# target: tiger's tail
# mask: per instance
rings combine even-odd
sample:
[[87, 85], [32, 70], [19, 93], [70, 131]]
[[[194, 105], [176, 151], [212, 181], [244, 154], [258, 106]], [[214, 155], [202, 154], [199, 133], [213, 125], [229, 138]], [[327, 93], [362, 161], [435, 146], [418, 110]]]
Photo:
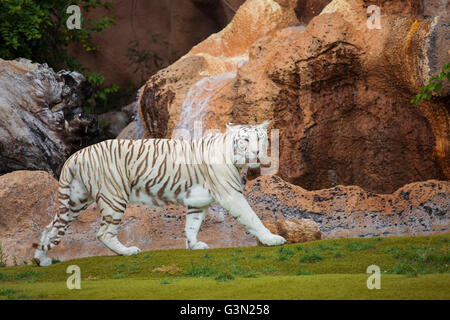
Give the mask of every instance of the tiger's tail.
[[84, 188], [76, 178], [77, 173], [77, 169], [72, 156], [66, 162], [61, 172], [58, 190], [58, 198], [59, 208], [51, 223], [45, 227], [42, 233], [39, 244], [35, 243], [33, 244], [33, 248], [35, 248], [34, 260], [38, 266], [47, 266], [51, 264], [52, 260], [46, 256], [47, 252], [57, 246], [61, 241], [70, 225], [89, 204], [87, 195], [83, 196], [84, 192], [78, 192]]

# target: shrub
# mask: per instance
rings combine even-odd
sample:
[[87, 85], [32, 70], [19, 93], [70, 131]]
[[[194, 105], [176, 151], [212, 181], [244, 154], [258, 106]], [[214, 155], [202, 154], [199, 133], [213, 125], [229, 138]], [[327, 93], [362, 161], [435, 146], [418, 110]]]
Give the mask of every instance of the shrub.
[[324, 259], [320, 254], [316, 253], [311, 253], [309, 254], [303, 255], [299, 260], [300, 263], [314, 263], [320, 261]]
[[67, 48], [70, 44], [81, 43], [84, 49], [88, 51], [99, 50], [98, 46], [94, 45], [92, 41], [92, 34], [96, 33], [101, 34], [104, 29], [109, 28], [114, 21], [114, 17], [104, 16], [97, 21], [90, 19], [84, 21], [81, 29], [68, 30], [66, 22], [69, 16], [66, 12], [68, 5], [79, 5], [85, 13], [100, 6], [107, 9], [113, 7], [111, 2], [100, 0], [75, 0], [71, 1], [61, 0], [2, 0], [0, 4], [0, 56], [4, 59], [13, 59], [19, 57], [23, 57], [39, 63], [48, 63], [52, 68], [61, 69], [59, 68], [79, 69], [80, 65], [70, 54]]
[[408, 274], [410, 275], [441, 272], [449, 272], [450, 254], [445, 246], [441, 251], [429, 245], [411, 246], [401, 248], [397, 246], [393, 246], [385, 250], [385, 252], [390, 253], [396, 259], [401, 260], [401, 262], [392, 267], [392, 273], [399, 274]]
[[[9, 289], [0, 289], [0, 296], [3, 296], [10, 300], [19, 298], [19, 291], [16, 291], [18, 290], [7, 288]], [[29, 296], [22, 296], [24, 298]]]
[[190, 269], [184, 274], [189, 275], [195, 277], [211, 277], [215, 275], [216, 275], [217, 271], [214, 267], [208, 264], [199, 265], [191, 264], [191, 265]]
[[332, 251], [336, 249], [335, 247], [331, 245], [327, 245], [322, 243], [319, 243], [317, 246], [318, 249], [322, 251]]
[[251, 257], [251, 258], [256, 259], [263, 259], [267, 258], [260, 253], [257, 253], [252, 256]]
[[168, 280], [163, 279], [163, 280], [159, 283], [164, 285], [167, 284], [171, 284], [172, 282]]
[[1, 0], [0, 5], [0, 58], [9, 60], [21, 57], [29, 59], [33, 62], [46, 63], [56, 71], [63, 69], [80, 71], [91, 82], [93, 91], [92, 98], [88, 101], [89, 105], [85, 108], [85, 112], [103, 111], [108, 108], [110, 95], [118, 91], [118, 87], [114, 85], [107, 87], [103, 86], [104, 78], [97, 73], [92, 72], [78, 62], [68, 49], [71, 44], [80, 44], [87, 51], [100, 51], [99, 46], [93, 43], [93, 34], [100, 34], [114, 23], [114, 17], [106, 15], [101, 17], [96, 21], [90, 19], [84, 20], [82, 15], [82, 28], [69, 30], [65, 24], [70, 15], [66, 12], [68, 5], [78, 5], [84, 13], [96, 8], [104, 8], [108, 10], [114, 5], [110, 2], [102, 0], [75, 0], [71, 1], [61, 0]]
[[234, 275], [229, 272], [225, 271], [220, 271], [214, 279], [223, 282], [225, 282], [236, 279], [232, 276]]
[[256, 278], [258, 277], [258, 273], [252, 271], [248, 271], [248, 272], [242, 275], [245, 278]]
[[45, 272], [38, 272], [31, 269], [20, 273], [18, 273], [14, 276], [15, 280], [33, 279], [37, 278], [40, 275], [45, 274]]
[[0, 272], [0, 282], [2, 282], [10, 280], [10, 276], [9, 278], [8, 274]]
[[293, 250], [289, 248], [282, 246], [275, 251], [278, 252], [280, 254], [277, 260], [278, 261], [285, 261], [291, 259], [289, 258], [295, 254]]
[[287, 247], [282, 246], [277, 249], [277, 251], [278, 253], [290, 256], [293, 255], [294, 255], [294, 251], [291, 249]]
[[430, 100], [434, 91], [435, 92], [439, 93], [442, 91], [443, 83], [445, 79], [450, 80], [450, 62], [442, 67], [441, 73], [430, 78], [429, 83], [419, 89], [419, 93], [410, 101], [417, 105], [420, 101], [425, 99]]
[[373, 243], [369, 242], [353, 241], [347, 245], [347, 247], [349, 251], [359, 251], [371, 249], [374, 249], [374, 247]]
[[296, 274], [297, 275], [301, 276], [302, 275], [311, 275], [312, 273], [311, 271], [307, 270], [299, 269]]

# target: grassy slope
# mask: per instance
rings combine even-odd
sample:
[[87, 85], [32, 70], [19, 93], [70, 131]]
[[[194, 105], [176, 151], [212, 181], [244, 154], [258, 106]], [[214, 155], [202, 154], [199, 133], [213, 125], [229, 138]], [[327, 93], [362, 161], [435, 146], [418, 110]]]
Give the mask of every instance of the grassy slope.
[[[23, 266], [0, 268], [0, 299], [450, 299], [450, 275], [448, 266], [450, 261], [450, 234], [427, 236], [377, 238], [373, 239], [333, 239], [275, 247], [260, 247], [213, 249], [200, 251], [174, 250], [161, 250], [146, 252], [130, 257], [111, 256], [86, 258], [58, 263], [49, 267]], [[74, 264], [80, 266], [82, 278], [81, 290], [70, 290], [66, 289], [67, 266]], [[381, 290], [369, 290], [366, 286], [367, 277], [366, 268], [374, 263], [382, 269]]]

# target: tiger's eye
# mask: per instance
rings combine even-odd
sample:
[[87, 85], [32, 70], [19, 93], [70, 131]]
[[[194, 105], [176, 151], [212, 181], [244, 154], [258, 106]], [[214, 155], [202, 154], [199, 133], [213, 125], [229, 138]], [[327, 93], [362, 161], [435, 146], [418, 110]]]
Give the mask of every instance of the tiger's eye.
[[238, 143], [238, 147], [243, 150], [246, 149], [247, 143], [245, 141], [241, 140], [239, 140]]

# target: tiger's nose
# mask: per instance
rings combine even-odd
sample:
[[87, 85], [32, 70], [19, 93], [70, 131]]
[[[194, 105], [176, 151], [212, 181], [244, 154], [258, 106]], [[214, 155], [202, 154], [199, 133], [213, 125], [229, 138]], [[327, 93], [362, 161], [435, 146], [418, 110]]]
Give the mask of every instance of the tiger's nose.
[[257, 146], [253, 147], [251, 147], [249, 148], [249, 152], [252, 156], [253, 155], [257, 156], [259, 154], [259, 150]]
[[259, 157], [260, 152], [258, 151], [251, 151], [249, 152], [250, 158], [255, 158]]

